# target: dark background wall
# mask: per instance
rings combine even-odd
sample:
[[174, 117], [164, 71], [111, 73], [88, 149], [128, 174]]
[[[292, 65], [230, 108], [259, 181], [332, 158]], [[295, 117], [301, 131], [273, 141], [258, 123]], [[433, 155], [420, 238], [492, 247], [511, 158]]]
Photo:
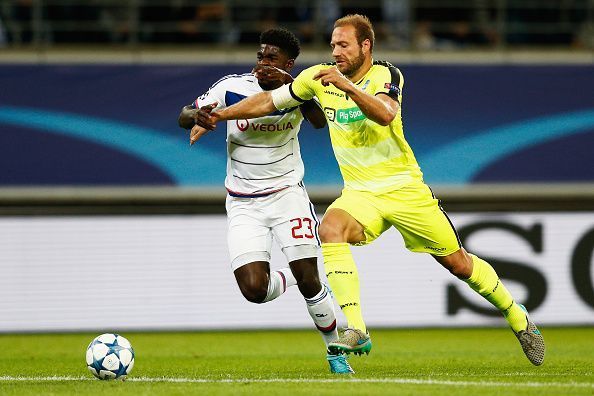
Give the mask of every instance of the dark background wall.
[[[0, 65], [0, 186], [106, 186], [170, 185], [189, 186], [221, 186], [225, 171], [225, 134], [222, 126], [190, 149], [187, 133], [176, 125], [179, 110], [205, 91], [222, 75], [248, 72], [253, 65], [203, 65], [197, 66], [143, 65], [14, 65]], [[594, 67], [587, 65], [542, 66], [538, 65], [399, 65], [405, 77], [403, 111], [406, 138], [413, 147], [429, 184], [465, 185], [488, 182], [593, 182], [594, 176]], [[341, 182], [326, 130], [314, 130], [304, 123], [300, 136], [303, 157], [306, 164], [306, 184], [339, 186]]]

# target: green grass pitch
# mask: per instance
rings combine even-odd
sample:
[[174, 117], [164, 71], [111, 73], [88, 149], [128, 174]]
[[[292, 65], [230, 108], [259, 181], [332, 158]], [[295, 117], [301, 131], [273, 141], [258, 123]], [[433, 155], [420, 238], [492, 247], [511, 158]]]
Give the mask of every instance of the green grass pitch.
[[186, 332], [180, 333], [121, 333], [131, 341], [136, 353], [136, 366], [127, 381], [97, 381], [86, 368], [85, 353], [87, 345], [97, 334], [50, 334], [0, 335], [0, 395], [96, 394], [165, 395], [311, 395], [324, 394], [359, 395], [589, 395], [594, 394], [594, 328], [543, 328], [547, 347], [545, 362], [541, 367], [533, 367], [524, 356], [513, 334], [508, 329], [462, 329], [372, 330], [373, 350], [369, 356], [351, 356], [349, 360], [355, 371], [356, 375], [338, 376], [329, 373], [322, 341], [315, 331]]

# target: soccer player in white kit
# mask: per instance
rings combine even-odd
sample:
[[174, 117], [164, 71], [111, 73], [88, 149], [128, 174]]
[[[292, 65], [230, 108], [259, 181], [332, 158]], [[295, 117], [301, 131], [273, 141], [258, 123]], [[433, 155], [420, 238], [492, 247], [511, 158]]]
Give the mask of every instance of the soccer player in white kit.
[[[228, 216], [228, 245], [232, 267], [239, 287], [244, 297], [250, 302], [264, 303], [279, 297], [290, 286], [297, 285], [305, 300], [307, 308], [326, 345], [338, 339], [333, 301], [327, 286], [320, 282], [317, 266], [317, 258], [320, 242], [318, 235], [319, 222], [302, 182], [304, 171], [297, 135], [304, 117], [317, 129], [326, 126], [325, 116], [317, 103], [312, 100], [297, 107], [275, 112], [261, 118], [227, 121], [227, 172], [225, 183], [227, 191], [226, 208]], [[276, 28], [265, 31], [261, 34], [256, 66], [251, 73], [223, 76], [192, 104], [183, 108], [179, 118], [179, 125], [186, 129], [192, 129], [191, 142], [195, 142], [205, 133], [210, 110], [231, 106], [244, 98], [266, 90], [272, 90], [292, 81], [289, 73], [300, 51], [299, 41], [290, 31]], [[273, 238], [277, 242], [289, 263], [289, 267], [270, 272], [271, 245]], [[327, 353], [327, 358], [332, 373], [353, 373], [344, 355]]]

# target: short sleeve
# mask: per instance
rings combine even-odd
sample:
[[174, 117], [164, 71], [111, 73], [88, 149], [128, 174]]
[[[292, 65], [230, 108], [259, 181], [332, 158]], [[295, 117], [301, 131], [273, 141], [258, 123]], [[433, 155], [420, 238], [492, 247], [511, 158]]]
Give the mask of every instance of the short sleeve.
[[319, 66], [314, 66], [300, 72], [291, 84], [290, 83], [289, 89], [292, 97], [300, 102], [304, 102], [311, 99], [315, 96], [315, 85], [318, 81], [313, 80], [313, 76], [316, 74], [319, 69]]
[[389, 96], [400, 103], [402, 102], [402, 92], [404, 81], [403, 76], [399, 69], [388, 63], [385, 67], [385, 72], [382, 73], [381, 79], [376, 87], [375, 95], [380, 94], [385, 94]]
[[226, 87], [226, 82], [230, 80], [230, 76], [225, 76], [217, 81], [210, 87], [208, 91], [200, 96], [193, 102], [193, 106], [197, 108], [217, 102], [217, 108], [226, 107], [225, 98]]

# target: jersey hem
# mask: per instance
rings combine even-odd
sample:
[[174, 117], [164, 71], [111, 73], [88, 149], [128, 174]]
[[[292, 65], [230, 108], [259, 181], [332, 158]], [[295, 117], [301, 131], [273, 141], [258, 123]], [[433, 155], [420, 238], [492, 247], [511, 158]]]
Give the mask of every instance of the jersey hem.
[[233, 197], [246, 198], [254, 198], [265, 197], [284, 190], [290, 187], [291, 186], [286, 186], [281, 188], [274, 190], [261, 193], [245, 193], [233, 191], [227, 188], [227, 191], [229, 195]]

